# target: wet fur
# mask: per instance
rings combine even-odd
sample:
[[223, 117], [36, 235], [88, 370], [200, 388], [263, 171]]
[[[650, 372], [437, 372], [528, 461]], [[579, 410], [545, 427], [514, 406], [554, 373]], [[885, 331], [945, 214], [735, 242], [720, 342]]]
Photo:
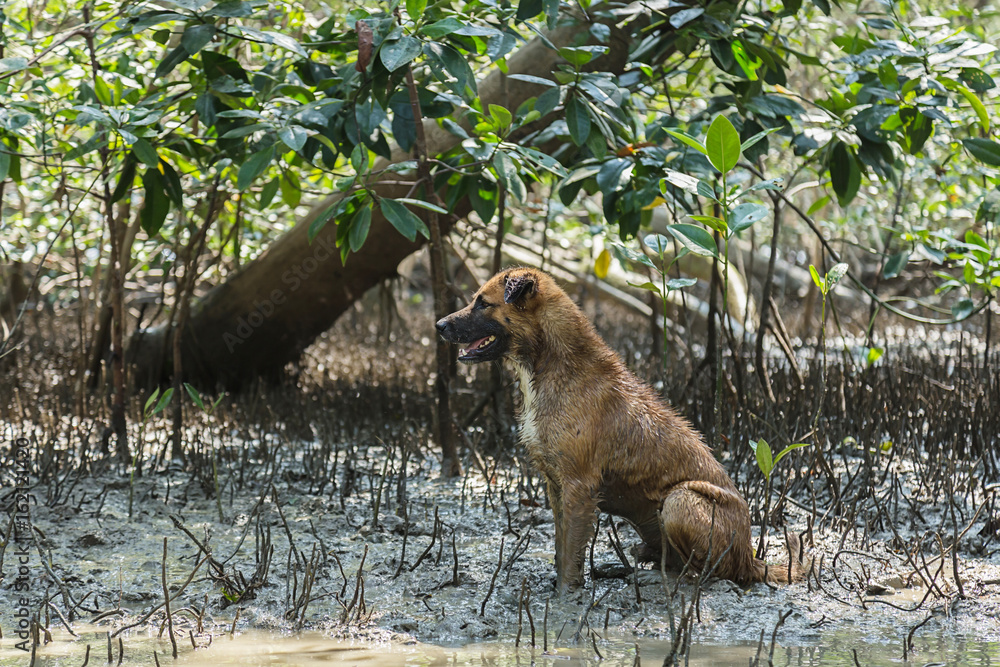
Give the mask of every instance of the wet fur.
[[[598, 335], [588, 319], [551, 277], [539, 270], [520, 268], [498, 273], [481, 288], [467, 307], [439, 321], [436, 328], [449, 342], [470, 344], [494, 336], [493, 343], [471, 352], [463, 361], [500, 360], [519, 382], [521, 398], [518, 414], [521, 439], [533, 462], [546, 479], [548, 496], [555, 517], [557, 589], [562, 592], [582, 584], [584, 559], [600, 510], [627, 519], [642, 537], [646, 559], [659, 561], [662, 544], [668, 544], [668, 560], [675, 568], [689, 561], [697, 573], [709, 557], [716, 576], [742, 583], [802, 579], [804, 567], [793, 557], [791, 566], [768, 566], [753, 555], [748, 505], [696, 430], [630, 371]], [[789, 553], [798, 553], [798, 541], [791, 539]]]

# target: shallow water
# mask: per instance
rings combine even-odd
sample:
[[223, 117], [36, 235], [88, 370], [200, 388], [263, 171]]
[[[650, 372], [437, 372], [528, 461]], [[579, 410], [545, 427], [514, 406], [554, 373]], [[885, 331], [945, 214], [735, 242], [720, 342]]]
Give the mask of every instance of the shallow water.
[[[189, 667], [223, 665], [266, 665], [310, 667], [325, 665], [364, 665], [374, 667], [401, 665], [492, 667], [530, 665], [597, 664], [619, 666], [662, 664], [671, 644], [667, 641], [608, 637], [544, 652], [541, 648], [515, 647], [511, 640], [476, 643], [460, 646], [443, 646], [425, 643], [367, 642], [330, 638], [318, 633], [303, 633], [296, 636], [254, 630], [234, 635], [197, 636], [198, 649], [192, 649], [190, 639], [178, 643], [178, 660], [172, 661], [169, 641], [136, 634], [124, 639], [124, 665], [172, 665]], [[808, 646], [774, 646], [773, 664], [777, 666], [866, 665], [917, 665], [980, 666], [1000, 664], [1000, 643], [940, 633], [914, 638], [914, 647], [905, 663], [902, 658], [902, 641], [873, 644], [859, 644], [850, 632], [838, 632], [823, 636], [820, 644]], [[90, 644], [89, 665], [104, 665], [108, 661], [106, 633], [91, 631], [74, 638], [65, 632], [55, 635], [53, 642], [39, 649], [35, 662], [39, 667], [78, 666], [84, 664]], [[752, 663], [758, 652], [757, 643], [696, 643], [691, 647], [689, 665], [743, 666]], [[0, 649], [0, 666], [28, 665], [31, 656], [13, 648], [7, 638]], [[767, 665], [769, 646], [766, 640], [760, 655], [761, 664]], [[119, 663], [118, 646], [114, 641], [112, 665]]]

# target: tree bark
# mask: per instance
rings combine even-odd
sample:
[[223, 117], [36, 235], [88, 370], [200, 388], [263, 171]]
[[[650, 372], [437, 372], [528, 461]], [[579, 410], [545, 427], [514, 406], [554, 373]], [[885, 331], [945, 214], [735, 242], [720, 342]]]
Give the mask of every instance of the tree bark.
[[[343, 264], [336, 244], [336, 219], [327, 224], [310, 244], [307, 233], [312, 220], [338, 202], [343, 193], [335, 193], [315, 205], [293, 228], [273, 242], [264, 253], [194, 304], [180, 342], [186, 381], [204, 386], [222, 385], [234, 389], [255, 378], [279, 376], [287, 363], [297, 360], [304, 349], [369, 289], [395, 274], [399, 262], [424, 244], [423, 238], [408, 242], [375, 208], [366, 244]], [[589, 25], [582, 22], [558, 28], [529, 42], [508, 59], [508, 74], [529, 74], [548, 78], [561, 57], [545, 41], [560, 47], [585, 39]], [[131, 342], [129, 359], [136, 365], [136, 381], [148, 384], [164, 381], [173, 371], [170, 355], [172, 332], [166, 325], [137, 332]], [[478, 83], [483, 108], [499, 103], [513, 109], [543, 90], [541, 85], [510, 79], [504, 85], [502, 73], [497, 69]], [[462, 140], [429, 119], [423, 123], [428, 156], [437, 156], [455, 147]], [[413, 176], [385, 172], [384, 182], [375, 182], [371, 188], [381, 197], [396, 198], [410, 196]], [[627, 41], [614, 30], [610, 52], [595, 62], [604, 71], [622, 72], [627, 61]], [[471, 205], [466, 197], [455, 206], [451, 217], [440, 216], [441, 233], [446, 235], [455, 221], [471, 212]], [[411, 155], [395, 148], [389, 161], [378, 160], [372, 170], [377, 173], [390, 164], [410, 159]]]

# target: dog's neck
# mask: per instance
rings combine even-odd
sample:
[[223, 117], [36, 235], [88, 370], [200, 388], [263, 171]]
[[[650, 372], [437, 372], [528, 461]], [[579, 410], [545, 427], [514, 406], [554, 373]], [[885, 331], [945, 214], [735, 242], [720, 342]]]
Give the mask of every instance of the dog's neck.
[[541, 446], [541, 440], [538, 428], [538, 393], [534, 381], [535, 376], [533, 368], [523, 361], [509, 356], [504, 365], [508, 370], [518, 381], [521, 398], [520, 409], [516, 412], [519, 425], [519, 433], [522, 443], [533, 457]]

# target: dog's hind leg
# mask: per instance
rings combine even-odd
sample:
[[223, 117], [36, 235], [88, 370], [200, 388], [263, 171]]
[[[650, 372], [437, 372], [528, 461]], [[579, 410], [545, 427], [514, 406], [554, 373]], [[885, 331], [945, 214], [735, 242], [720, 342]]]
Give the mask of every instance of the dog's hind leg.
[[682, 564], [690, 562], [691, 574], [700, 574], [708, 560], [711, 573], [715, 576], [739, 582], [747, 582], [755, 579], [750, 538], [749, 513], [746, 504], [737, 493], [703, 481], [693, 481], [680, 484], [673, 488], [661, 505], [660, 518], [667, 541]]

